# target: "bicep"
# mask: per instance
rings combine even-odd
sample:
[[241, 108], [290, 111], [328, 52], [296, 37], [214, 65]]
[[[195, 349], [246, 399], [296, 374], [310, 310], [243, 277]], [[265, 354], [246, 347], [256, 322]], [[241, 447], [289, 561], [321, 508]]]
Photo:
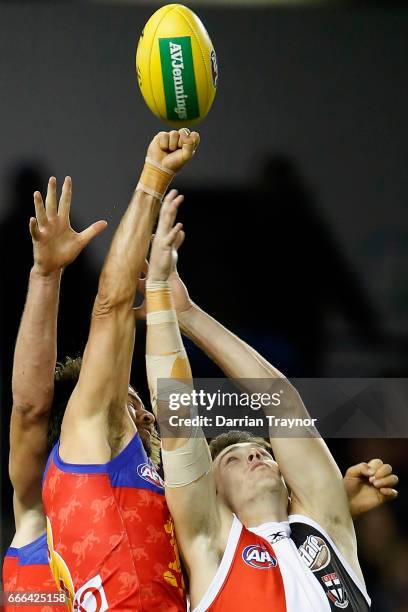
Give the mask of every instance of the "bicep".
[[67, 406], [67, 414], [75, 419], [92, 417], [98, 414], [105, 414], [111, 406], [121, 405], [126, 402], [134, 342], [135, 325], [133, 311], [127, 307], [117, 307], [110, 309], [101, 309], [96, 301], [91, 321], [90, 331], [82, 362], [81, 370], [77, 384]]
[[217, 505], [215, 485], [212, 470], [195, 481], [187, 485], [178, 487], [166, 487], [166, 498], [170, 512], [174, 520], [178, 541], [184, 558], [188, 559], [191, 546], [195, 539], [201, 536], [213, 538], [215, 543], [221, 528], [221, 521]]

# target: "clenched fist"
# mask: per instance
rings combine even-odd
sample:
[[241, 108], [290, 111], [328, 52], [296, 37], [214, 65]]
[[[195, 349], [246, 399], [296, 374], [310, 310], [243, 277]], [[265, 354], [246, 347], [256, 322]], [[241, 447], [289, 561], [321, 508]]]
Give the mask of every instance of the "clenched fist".
[[173, 172], [177, 172], [194, 156], [200, 141], [200, 135], [196, 132], [191, 132], [186, 127], [179, 130], [173, 130], [169, 132], [159, 132], [154, 138], [148, 147], [147, 156], [168, 170]]

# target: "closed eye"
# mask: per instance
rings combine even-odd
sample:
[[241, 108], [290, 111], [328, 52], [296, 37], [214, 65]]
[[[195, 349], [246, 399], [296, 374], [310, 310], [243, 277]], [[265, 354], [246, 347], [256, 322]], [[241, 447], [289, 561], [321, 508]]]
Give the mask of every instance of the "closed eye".
[[227, 463], [228, 464], [233, 461], [238, 459], [236, 458], [238, 457], [232, 456], [230, 456], [227, 460], [226, 464]]

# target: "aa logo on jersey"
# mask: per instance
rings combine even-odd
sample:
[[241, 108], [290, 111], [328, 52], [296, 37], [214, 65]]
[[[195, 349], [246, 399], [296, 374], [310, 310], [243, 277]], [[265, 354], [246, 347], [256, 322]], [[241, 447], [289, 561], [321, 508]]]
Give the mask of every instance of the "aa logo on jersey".
[[335, 572], [322, 576], [322, 581], [327, 589], [326, 593], [329, 599], [337, 608], [344, 609], [348, 607], [349, 603], [346, 591], [343, 587], [340, 581]]
[[277, 560], [268, 550], [265, 546], [260, 544], [246, 546], [242, 553], [242, 558], [246, 564], [257, 569], [267, 569], [272, 568], [277, 566]]
[[164, 488], [164, 483], [162, 479], [155, 469], [150, 465], [146, 463], [138, 464], [137, 472], [140, 477], [147, 482], [154, 485], [158, 487]]
[[322, 538], [310, 534], [299, 548], [298, 551], [303, 560], [309, 569], [313, 572], [318, 571], [326, 567], [329, 563], [331, 558], [330, 551], [326, 543]]

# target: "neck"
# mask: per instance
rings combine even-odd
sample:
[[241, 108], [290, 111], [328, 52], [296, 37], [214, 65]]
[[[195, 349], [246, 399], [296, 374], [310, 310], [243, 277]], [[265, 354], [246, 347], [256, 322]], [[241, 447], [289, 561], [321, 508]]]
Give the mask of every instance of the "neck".
[[240, 521], [247, 527], [256, 527], [264, 523], [271, 522], [280, 522], [289, 520], [286, 508], [283, 507], [281, 501], [272, 493], [264, 493], [262, 494], [255, 497], [257, 498], [248, 499], [238, 508], [236, 513]]

